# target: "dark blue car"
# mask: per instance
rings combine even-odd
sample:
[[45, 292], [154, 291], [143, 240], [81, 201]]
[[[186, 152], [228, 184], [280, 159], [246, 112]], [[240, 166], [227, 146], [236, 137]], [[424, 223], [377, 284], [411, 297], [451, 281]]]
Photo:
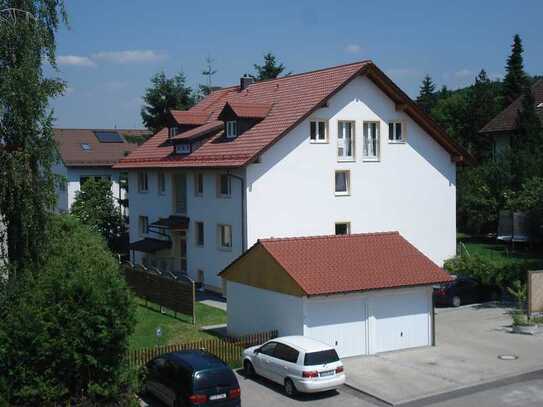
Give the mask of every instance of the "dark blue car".
[[203, 351], [181, 351], [161, 355], [152, 360], [146, 365], [147, 373], [144, 389], [159, 399], [167, 405], [173, 407], [196, 406], [232, 407], [241, 406], [239, 383], [233, 371], [223, 361], [211, 354]]

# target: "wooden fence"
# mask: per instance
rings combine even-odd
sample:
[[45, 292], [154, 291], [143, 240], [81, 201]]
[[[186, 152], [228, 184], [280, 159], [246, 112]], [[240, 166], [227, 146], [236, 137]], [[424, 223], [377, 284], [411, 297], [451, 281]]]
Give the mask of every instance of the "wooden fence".
[[241, 358], [243, 350], [248, 347], [258, 345], [277, 337], [278, 333], [275, 329], [274, 331], [265, 332], [234, 338], [226, 338], [203, 340], [195, 342], [160, 346], [149, 348], [144, 348], [128, 352], [127, 357], [130, 367], [140, 367], [152, 359], [164, 353], [186, 350], [204, 350], [215, 355], [233, 367], [237, 367], [241, 366]]
[[145, 271], [143, 267], [139, 266], [133, 267], [129, 264], [123, 264], [122, 269], [128, 285], [134, 292], [137, 296], [173, 311], [191, 316], [193, 324], [195, 323], [195, 284], [190, 278], [181, 276], [176, 279], [165, 277]]

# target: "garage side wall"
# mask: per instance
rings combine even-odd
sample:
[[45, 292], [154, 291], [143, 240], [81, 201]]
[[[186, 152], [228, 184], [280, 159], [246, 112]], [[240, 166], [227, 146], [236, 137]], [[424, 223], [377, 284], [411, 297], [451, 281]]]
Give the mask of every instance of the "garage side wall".
[[277, 329], [279, 336], [294, 335], [303, 335], [303, 306], [302, 297], [298, 297], [275, 292], [228, 281], [227, 286], [227, 309], [228, 325], [227, 330], [229, 336], [239, 336]]

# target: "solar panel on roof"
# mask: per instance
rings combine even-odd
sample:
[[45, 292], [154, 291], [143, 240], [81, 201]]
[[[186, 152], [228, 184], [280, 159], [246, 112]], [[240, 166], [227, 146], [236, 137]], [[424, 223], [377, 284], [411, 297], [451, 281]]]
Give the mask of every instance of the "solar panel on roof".
[[104, 143], [123, 143], [123, 139], [121, 137], [117, 132], [103, 131], [96, 131], [95, 134], [99, 142]]

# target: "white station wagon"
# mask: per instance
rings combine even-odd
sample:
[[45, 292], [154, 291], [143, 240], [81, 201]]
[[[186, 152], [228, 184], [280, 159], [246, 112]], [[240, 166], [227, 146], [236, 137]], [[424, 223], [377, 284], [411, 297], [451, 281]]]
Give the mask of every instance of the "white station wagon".
[[335, 389], [345, 383], [344, 367], [334, 348], [321, 342], [302, 336], [290, 336], [273, 339], [261, 345], [248, 348], [243, 352], [243, 365], [247, 376], [258, 375], [267, 378], [284, 386], [285, 393], [289, 396], [293, 396], [297, 392], [311, 393]]

